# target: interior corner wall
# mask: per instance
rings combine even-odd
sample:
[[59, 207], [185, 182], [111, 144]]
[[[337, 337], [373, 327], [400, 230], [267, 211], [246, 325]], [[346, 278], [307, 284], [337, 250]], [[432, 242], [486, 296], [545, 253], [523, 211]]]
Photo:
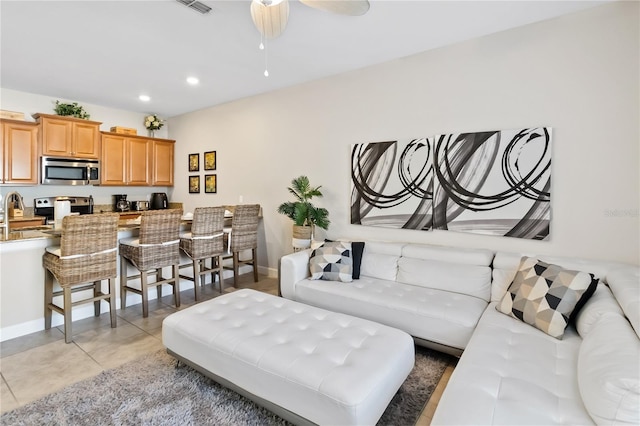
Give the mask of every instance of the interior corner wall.
[[[324, 197], [316, 202], [330, 211], [331, 227], [317, 236], [439, 244], [639, 263], [640, 132], [639, 83], [639, 5], [636, 1], [613, 3], [340, 75], [170, 118], [170, 137], [176, 140], [176, 185], [173, 198], [184, 200], [185, 212], [204, 205], [260, 203], [264, 210], [259, 264], [275, 269], [281, 256], [291, 252], [291, 221], [275, 212], [278, 204], [292, 199], [286, 189], [293, 177], [308, 175], [313, 185], [322, 185]], [[547, 242], [442, 231], [399, 230], [351, 225], [349, 215], [350, 191], [350, 146], [359, 143], [423, 137], [444, 133], [521, 128], [546, 125], [553, 129], [551, 236]], [[219, 187], [216, 194], [188, 194], [187, 176], [216, 173]], [[217, 171], [187, 172], [187, 154], [217, 150]]]

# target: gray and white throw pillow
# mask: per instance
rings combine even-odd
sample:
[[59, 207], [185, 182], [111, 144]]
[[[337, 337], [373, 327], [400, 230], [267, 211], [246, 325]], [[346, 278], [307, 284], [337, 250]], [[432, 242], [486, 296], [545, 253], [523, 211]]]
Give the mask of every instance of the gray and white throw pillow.
[[352, 250], [350, 242], [325, 242], [323, 245], [315, 249], [311, 254], [309, 265], [310, 269], [311, 279], [316, 280], [320, 279], [323, 280], [347, 282], [352, 282], [353, 261], [351, 252]]

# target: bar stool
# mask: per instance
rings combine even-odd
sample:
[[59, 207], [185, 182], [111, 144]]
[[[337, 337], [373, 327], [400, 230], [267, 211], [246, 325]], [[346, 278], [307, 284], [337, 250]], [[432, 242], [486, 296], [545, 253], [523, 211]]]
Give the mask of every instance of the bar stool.
[[[120, 252], [120, 275], [121, 309], [126, 309], [126, 293], [129, 291], [142, 296], [143, 317], [148, 317], [148, 287], [155, 286], [160, 300], [162, 294], [161, 285], [168, 284], [172, 286], [176, 308], [180, 306], [179, 271], [180, 254], [179, 243], [179, 229], [182, 210], [175, 209], [142, 211], [139, 236], [120, 240], [119, 248]], [[127, 275], [127, 263], [134, 266], [141, 274], [131, 276]], [[170, 278], [162, 278], [162, 267], [172, 267], [172, 274]], [[128, 285], [128, 281], [140, 278], [140, 289]], [[149, 274], [155, 274], [155, 282], [149, 283]]]
[[[119, 215], [114, 213], [73, 216], [63, 217], [60, 246], [47, 247], [43, 257], [43, 265], [45, 269], [45, 301], [44, 305], [45, 329], [50, 329], [52, 321], [52, 310], [64, 315], [65, 342], [69, 344], [72, 340], [72, 306], [94, 302], [94, 316], [100, 316], [100, 301], [104, 300], [109, 303], [111, 327], [115, 328], [117, 324], [116, 316], [115, 281], [117, 274], [117, 235]], [[92, 297], [80, 299], [72, 302], [71, 293], [93, 290]], [[63, 303], [61, 307], [53, 303], [53, 297], [63, 295]], [[101, 287], [102, 280], [108, 280], [108, 293], [103, 293]], [[62, 289], [54, 292], [54, 278]]]
[[[250, 205], [239, 205], [235, 207], [233, 214], [231, 228], [224, 231], [228, 234], [228, 247], [224, 259], [233, 258], [233, 267], [225, 269], [233, 269], [234, 277], [234, 286], [237, 286], [239, 266], [242, 264], [250, 265], [253, 267], [254, 281], [258, 282], [257, 257], [257, 231], [259, 220], [260, 204], [254, 204]], [[246, 250], [251, 250], [252, 255], [250, 259], [240, 259], [240, 253]]]
[[[223, 290], [222, 265], [222, 254], [224, 254], [223, 229], [225, 208], [221, 207], [195, 208], [191, 229], [191, 232], [184, 234], [180, 236], [180, 248], [192, 262], [180, 265], [180, 268], [193, 267], [193, 278], [185, 275], [179, 275], [183, 278], [194, 281], [195, 300], [198, 301], [200, 296], [200, 286], [204, 284], [203, 275], [211, 273], [212, 287], [215, 282], [215, 275], [218, 274], [221, 294]], [[205, 264], [206, 259], [211, 259], [211, 267], [207, 268]]]

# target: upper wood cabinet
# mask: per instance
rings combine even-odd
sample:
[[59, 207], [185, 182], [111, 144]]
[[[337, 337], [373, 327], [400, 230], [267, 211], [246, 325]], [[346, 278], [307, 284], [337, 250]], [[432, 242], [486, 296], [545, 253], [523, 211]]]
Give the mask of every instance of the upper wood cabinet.
[[38, 183], [38, 132], [39, 128], [37, 123], [27, 122], [14, 120], [0, 119], [0, 183], [9, 184], [25, 184], [34, 185]]
[[174, 141], [157, 139], [106, 132], [102, 132], [101, 184], [113, 186], [173, 186]]
[[98, 159], [100, 154], [100, 132], [99, 128], [102, 123], [70, 117], [44, 114], [39, 113], [32, 115], [40, 125], [40, 139], [43, 156], [86, 158]]
[[169, 140], [166, 141], [154, 139], [152, 142], [153, 146], [152, 153], [152, 186], [174, 186], [174, 151], [175, 141]]

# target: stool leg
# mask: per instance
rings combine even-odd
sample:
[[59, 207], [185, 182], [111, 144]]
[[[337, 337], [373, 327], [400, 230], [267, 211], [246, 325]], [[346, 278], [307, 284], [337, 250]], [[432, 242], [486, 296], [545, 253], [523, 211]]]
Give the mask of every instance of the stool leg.
[[179, 268], [179, 264], [175, 264], [174, 266], [173, 264], [174, 292], [174, 299], [176, 307], [176, 308], [180, 306], [180, 287]]
[[199, 260], [193, 259], [192, 263], [193, 263], [194, 286], [195, 300], [196, 302], [199, 301], [200, 295], [200, 288], [202, 276], [200, 275], [201, 269], [201, 262], [203, 261]]
[[[222, 256], [217, 256], [216, 258], [215, 256], [216, 262], [216, 266], [217, 270], [216, 273], [218, 276], [219, 283], [220, 287], [220, 292], [222, 295], [224, 288], [223, 289], [224, 283], [223, 273], [222, 260]], [[212, 286], [214, 282], [212, 279]], [[213, 259], [212, 257], [212, 263], [213, 261], [214, 257]]]
[[109, 278], [108, 282], [109, 290], [109, 300], [108, 298], [109, 305], [111, 328], [115, 328], [117, 326], [116, 309], [116, 300], [115, 295], [116, 287], [115, 278]]
[[[93, 291], [94, 297], [98, 297], [100, 295], [101, 291], [101, 281], [96, 281], [94, 282]], [[101, 311], [100, 300], [96, 300], [95, 302], [94, 300], [94, 316], [98, 317], [99, 316], [100, 316]]]
[[142, 271], [140, 272], [141, 284], [141, 289], [143, 316], [144, 318], [148, 317], [148, 287], [147, 283], [148, 277], [146, 271]]
[[52, 302], [53, 298], [53, 274], [47, 269], [45, 269], [45, 288], [44, 305], [44, 309], [45, 329], [50, 329], [52, 321], [52, 310], [50, 306]]
[[233, 261], [234, 281], [234, 287], [237, 287], [238, 281], [239, 261], [239, 252], [234, 252], [233, 255]]
[[67, 286], [63, 288], [63, 298], [64, 300], [63, 305], [64, 319], [65, 341], [67, 343], [72, 343], [72, 309], [71, 288]]
[[258, 282], [258, 274], [257, 263], [256, 248], [253, 248], [252, 251], [252, 255], [253, 259], [252, 262], [254, 277], [254, 282]]
[[[162, 275], [162, 270], [163, 269], [160, 268], [156, 269], [156, 282], [160, 281], [164, 279]], [[162, 297], [162, 285], [157, 285], [159, 286], [156, 286], [157, 295], [157, 299], [160, 300]]]
[[120, 256], [120, 275], [119, 279], [120, 283], [120, 294], [121, 308], [123, 311], [126, 307], [126, 286], [128, 281], [127, 274], [127, 269], [126, 260], [124, 256]]

